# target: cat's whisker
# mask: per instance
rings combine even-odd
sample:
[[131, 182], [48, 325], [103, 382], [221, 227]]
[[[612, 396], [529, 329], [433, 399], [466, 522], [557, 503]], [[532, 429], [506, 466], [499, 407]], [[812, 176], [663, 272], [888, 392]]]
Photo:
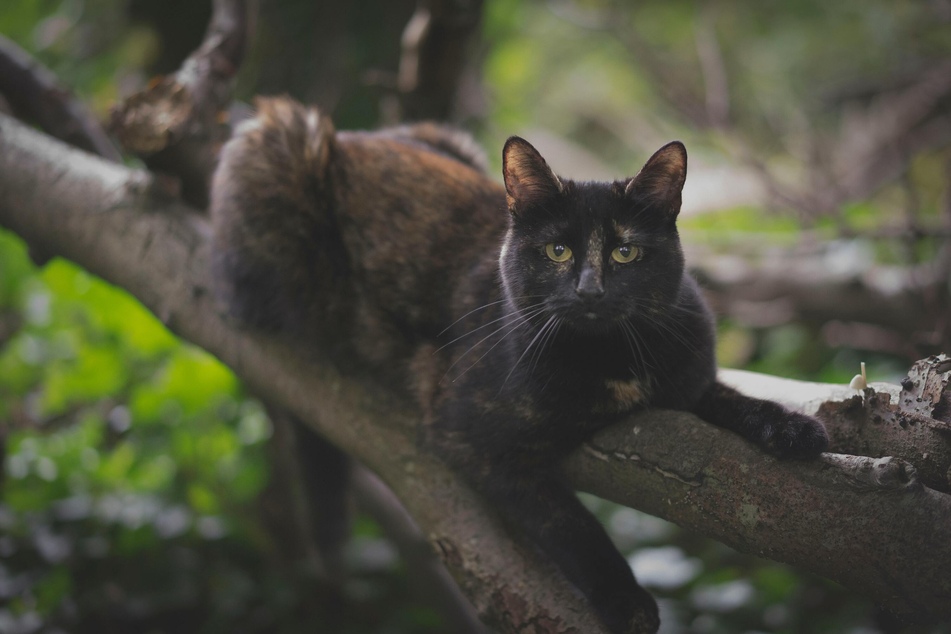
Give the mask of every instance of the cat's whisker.
[[556, 315], [554, 325], [548, 329], [548, 333], [542, 340], [537, 347], [530, 360], [529, 375], [533, 373], [543, 355], [545, 347], [552, 343], [560, 330], [564, 320]]
[[625, 322], [620, 322], [621, 331], [633, 356], [640, 359], [640, 351], [633, 340], [632, 335], [629, 330], [630, 326]]
[[557, 319], [556, 315], [551, 315], [538, 331], [512, 366], [509, 372], [504, 379], [500, 388], [499, 393], [503, 390], [509, 379], [526, 355], [545, 333], [547, 333]]
[[[512, 328], [497, 341], [483, 354], [452, 380], [453, 383], [464, 376], [467, 372], [477, 365], [484, 358], [496, 348], [500, 343], [517, 330], [529, 323], [528, 320], [523, 320]], [[465, 354], [472, 350], [472, 348], [469, 349]], [[461, 355], [457, 362], [461, 360]], [[448, 376], [448, 369], [446, 374]]]
[[[693, 333], [684, 327], [681, 323], [676, 320], [665, 320], [658, 318], [645, 310], [643, 317], [645, 322], [656, 328], [661, 335], [668, 335], [680, 343], [691, 352], [696, 352], [698, 348], [696, 344], [685, 336]], [[674, 328], [680, 328], [680, 332]]]
[[447, 369], [444, 375], [444, 379], [455, 366], [467, 355], [488, 339], [502, 331], [508, 329], [508, 331], [474, 362], [461, 373], [451, 380], [454, 382], [460, 378], [476, 365], [487, 355], [505, 339], [517, 330], [531, 323], [531, 319], [545, 311], [544, 306], [530, 311], [526, 314], [521, 314], [521, 311], [516, 311], [508, 315], [508, 317], [518, 314], [517, 320], [514, 324], [506, 324], [487, 335], [471, 346], [456, 359]]
[[[633, 357], [642, 364], [647, 370], [653, 370], [653, 366], [648, 361], [641, 346], [641, 339], [634, 326], [629, 321], [621, 321], [621, 326], [632, 352]], [[655, 364], [657, 362], [652, 353], [649, 345], [645, 344], [644, 349], [647, 350]]]
[[545, 345], [555, 328], [555, 324], [558, 320], [557, 316], [552, 316], [542, 328], [542, 337], [532, 352], [532, 354], [528, 361], [528, 375], [531, 376], [535, 368], [543, 353]]
[[[447, 342], [432, 352], [435, 354], [441, 351], [451, 345], [481, 330], [499, 322], [520, 314], [527, 311], [532, 311], [544, 306], [544, 302], [540, 302], [523, 308], [517, 308], [510, 312], [504, 315], [479, 326]], [[483, 340], [480, 340], [476, 345]]]
[[[465, 319], [475, 313], [499, 304], [505, 303], [509, 301], [506, 297], [480, 306], [469, 311], [460, 317], [437, 334], [437, 337], [441, 336]], [[539, 295], [528, 295], [511, 299], [515, 301], [526, 299], [531, 299], [542, 298], [545, 296]]]
[[632, 322], [628, 321], [627, 326], [629, 332], [638, 346], [639, 351], [643, 348], [647, 355], [641, 354], [641, 360], [645, 367], [653, 372], [662, 371], [666, 374], [668, 373], [662, 360], [657, 357], [656, 351], [657, 345], [645, 339], [645, 333], [641, 332]]

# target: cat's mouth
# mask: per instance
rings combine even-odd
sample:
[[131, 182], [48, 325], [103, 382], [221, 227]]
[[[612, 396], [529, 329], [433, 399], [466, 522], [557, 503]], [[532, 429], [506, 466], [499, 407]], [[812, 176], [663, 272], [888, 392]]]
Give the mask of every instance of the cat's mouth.
[[580, 334], [591, 335], [602, 335], [617, 330], [621, 319], [611, 311], [597, 310], [589, 306], [576, 306], [563, 312], [562, 316], [566, 326]]

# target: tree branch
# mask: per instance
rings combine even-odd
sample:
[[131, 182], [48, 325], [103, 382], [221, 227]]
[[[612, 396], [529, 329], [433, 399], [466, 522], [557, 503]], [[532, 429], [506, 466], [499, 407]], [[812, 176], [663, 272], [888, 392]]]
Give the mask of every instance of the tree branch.
[[181, 178], [183, 199], [201, 208], [207, 206], [210, 178], [215, 166], [219, 147], [229, 137], [228, 110], [232, 99], [233, 79], [241, 64], [247, 47], [249, 18], [246, 0], [214, 0], [212, 16], [202, 45], [184, 61], [177, 74], [156, 79], [143, 91], [130, 96], [113, 110], [111, 126], [125, 149], [142, 157], [150, 168]]
[[[914, 266], [883, 265], [875, 263], [871, 250], [863, 251], [860, 246], [847, 250], [841, 246], [800, 244], [792, 248], [755, 247], [744, 252], [734, 248], [727, 254], [696, 246], [688, 246], [688, 261], [718, 312], [750, 327], [765, 328], [796, 321], [822, 327], [833, 344], [848, 343], [860, 349], [867, 343], [888, 346], [887, 351], [913, 359], [947, 348], [951, 343], [951, 326], [946, 319], [948, 299], [943, 263], [939, 259]], [[877, 327], [877, 334], [894, 333], [891, 337], [878, 335], [866, 343], [861, 327], [838, 328], [842, 322]]]
[[61, 85], [53, 73], [10, 40], [0, 35], [0, 94], [8, 101], [17, 117], [33, 122], [53, 136], [82, 149], [95, 153], [114, 161], [121, 161], [121, 155], [100, 124], [70, 90]]
[[[0, 115], [0, 224], [16, 232], [32, 245], [67, 258], [135, 295], [176, 333], [221, 358], [256, 392], [287, 408], [378, 474], [402, 501], [483, 617], [505, 633], [533, 627], [535, 631], [592, 631], [595, 619], [559, 575], [530, 549], [509, 537], [480, 499], [437, 460], [416, 450], [413, 429], [420, 416], [404, 395], [388, 391], [364, 377], [346, 376], [309, 350], [307, 358], [285, 344], [236, 329], [221, 318], [211, 298], [206, 226], [193, 210], [167, 197], [146, 173], [111, 164], [67, 147]], [[945, 571], [951, 559], [951, 497], [923, 486], [906, 462], [831, 455], [809, 463], [778, 462], [728, 433], [680, 412], [650, 411], [600, 433], [572, 458], [569, 469], [577, 486], [671, 520], [742, 550], [793, 563], [865, 593], [904, 618], [951, 618], [951, 580]]]
[[401, 59], [396, 83], [399, 95], [401, 119], [412, 120], [432, 119], [439, 121], [450, 120], [456, 108], [473, 35], [479, 29], [483, 0], [470, 0], [466, 2], [443, 0], [419, 0], [417, 8], [404, 30], [401, 43]]
[[371, 471], [357, 464], [354, 475], [354, 491], [358, 500], [382, 527], [388, 536], [397, 546], [409, 572], [410, 581], [419, 596], [432, 602], [450, 630], [457, 634], [490, 634], [480, 622], [471, 605], [450, 576], [415, 521], [388, 487]]
[[575, 483], [583, 490], [657, 515], [743, 551], [801, 566], [873, 598], [897, 614], [950, 614], [951, 583], [948, 579], [951, 497], [922, 486], [909, 463], [888, 457], [877, 459], [826, 453], [821, 460], [799, 463], [777, 461], [737, 438], [674, 412], [653, 412], [599, 433], [572, 457], [569, 469]]

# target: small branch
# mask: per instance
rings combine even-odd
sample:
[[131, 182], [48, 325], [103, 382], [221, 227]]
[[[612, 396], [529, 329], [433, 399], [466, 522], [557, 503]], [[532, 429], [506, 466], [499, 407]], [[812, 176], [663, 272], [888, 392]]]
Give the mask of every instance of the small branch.
[[248, 12], [246, 0], [214, 0], [212, 17], [202, 45], [183, 64], [175, 75], [157, 79], [143, 91], [132, 95], [113, 110], [111, 127], [127, 150], [142, 157], [150, 168], [176, 176], [182, 180], [182, 195], [185, 200], [201, 208], [207, 207], [210, 178], [215, 166], [219, 147], [229, 137], [228, 110], [232, 98], [233, 80], [243, 60], [248, 38]]
[[730, 93], [726, 67], [715, 29], [715, 4], [707, 4], [700, 11], [700, 21], [696, 28], [695, 39], [699, 62], [704, 82], [706, 111], [709, 123], [715, 128], [724, 129], [729, 128], [730, 106]]
[[[877, 265], [859, 251], [850, 259], [843, 256], [841, 244], [832, 250], [801, 245], [790, 249], [755, 249], [747, 253], [720, 254], [697, 246], [688, 247], [688, 260], [719, 314], [727, 315], [741, 323], [759, 329], [796, 321], [821, 327], [836, 344], [849, 343], [859, 348], [863, 342], [888, 345], [887, 351], [914, 359], [924, 354], [932, 354], [951, 344], [951, 324], [942, 319], [949, 301], [940, 261], [909, 267]], [[856, 329], [846, 329], [838, 324], [861, 324]], [[874, 327], [876, 331], [866, 331], [864, 327]]]
[[439, 612], [450, 631], [460, 634], [488, 634], [489, 630], [481, 623], [468, 599], [463, 595], [415, 521], [388, 487], [372, 472], [361, 466], [356, 466], [353, 484], [358, 501], [382, 527], [387, 535], [397, 546], [408, 569], [410, 582], [415, 586], [417, 594]]
[[911, 157], [925, 150], [945, 146], [951, 142], [951, 127], [946, 103], [951, 91], [951, 60], [932, 65], [901, 89], [882, 90], [865, 109], [853, 112], [843, 123], [839, 137], [834, 146], [833, 169], [844, 200], [854, 200], [866, 198], [885, 183], [894, 180], [902, 173]]
[[34, 123], [51, 135], [72, 145], [117, 162], [122, 160], [121, 155], [100, 124], [71, 91], [62, 85], [51, 71], [10, 40], [0, 35], [0, 93], [19, 118]]
[[897, 403], [903, 412], [951, 424], [951, 359], [945, 354], [933, 356], [915, 363], [902, 383], [902, 390]]
[[478, 32], [483, 0], [471, 0], [464, 2], [449, 0], [420, 0], [416, 10], [403, 32], [401, 57], [396, 83], [399, 94], [401, 118], [409, 120], [429, 119], [443, 121], [451, 119], [456, 106], [474, 35]]
[[[712, 125], [707, 98], [710, 94], [703, 95], [693, 88], [697, 83], [694, 76], [687, 77], [684, 72], [685, 66], [672, 63], [659, 53], [658, 48], [649, 44], [633, 26], [630, 13], [615, 7], [592, 12], [592, 17], [584, 22], [584, 26], [602, 31], [614, 38], [626, 49], [632, 64], [636, 64], [650, 80], [653, 88], [664, 100], [672, 112], [679, 116], [687, 124], [700, 130], [708, 128]], [[698, 40], [698, 47], [703, 44]], [[713, 86], [705, 86], [708, 90]]]

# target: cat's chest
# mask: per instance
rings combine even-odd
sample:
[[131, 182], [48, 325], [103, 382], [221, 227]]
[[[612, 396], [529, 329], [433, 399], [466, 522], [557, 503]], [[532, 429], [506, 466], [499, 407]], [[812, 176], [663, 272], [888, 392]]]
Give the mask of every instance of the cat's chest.
[[641, 378], [632, 376], [628, 378], [607, 378], [602, 381], [599, 389], [593, 390], [591, 410], [594, 415], [616, 415], [625, 414], [648, 405], [650, 397], [649, 383]]
[[570, 368], [559, 372], [556, 368], [544, 381], [536, 380], [525, 386], [532, 395], [537, 407], [559, 418], [563, 416], [587, 419], [612, 419], [648, 406], [651, 398], [651, 386], [648, 378], [637, 375], [633, 370], [602, 372]]

